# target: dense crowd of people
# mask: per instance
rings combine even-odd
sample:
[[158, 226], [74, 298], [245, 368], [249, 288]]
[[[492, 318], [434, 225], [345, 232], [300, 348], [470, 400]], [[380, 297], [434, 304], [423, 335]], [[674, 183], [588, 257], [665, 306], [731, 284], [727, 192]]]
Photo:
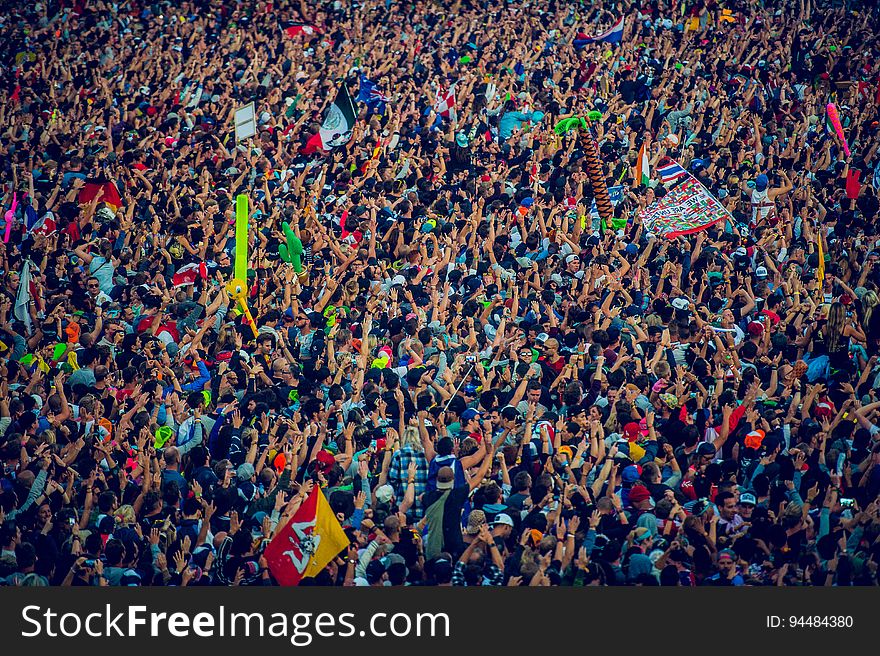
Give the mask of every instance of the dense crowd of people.
[[[2, 224], [0, 306], [0, 583], [8, 585], [276, 585], [263, 551], [311, 494], [324, 494], [350, 545], [302, 585], [455, 585], [524, 586], [643, 585], [877, 585], [880, 560], [880, 244], [876, 221], [880, 204], [880, 26], [873, 2], [810, 0], [658, 0], [609, 3], [498, 0], [182, 3], [43, 0], [9, 3], [0, 21]], [[672, 239], [652, 232], [641, 212], [670, 191], [656, 167], [673, 160], [729, 211], [727, 220]], [[624, 186], [611, 225], [596, 216], [584, 145], [587, 132], [595, 140], [608, 186]], [[228, 287], [236, 261], [235, 197], [249, 198], [246, 299], [256, 332]], [[339, 144], [308, 148], [335, 98], [354, 97], [358, 120]], [[302, 242], [302, 274], [279, 255], [285, 221]], [[257, 135], [236, 141], [233, 113], [253, 101]], [[825, 116], [829, 101], [837, 106], [850, 155]], [[588, 128], [558, 135], [559, 120], [589, 114]], [[583, 39], [601, 34], [623, 17], [621, 43]], [[653, 173], [647, 183], [635, 175], [643, 143]], [[365, 77], [378, 93], [359, 97]]]

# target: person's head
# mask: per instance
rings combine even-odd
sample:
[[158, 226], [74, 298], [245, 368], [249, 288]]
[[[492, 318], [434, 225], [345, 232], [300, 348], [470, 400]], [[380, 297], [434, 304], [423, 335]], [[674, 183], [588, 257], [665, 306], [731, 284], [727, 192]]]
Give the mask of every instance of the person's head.
[[126, 549], [124, 544], [121, 540], [115, 539], [109, 539], [106, 544], [104, 550], [104, 554], [108, 565], [118, 567], [124, 563], [126, 556]]
[[476, 410], [472, 408], [467, 408], [460, 414], [460, 424], [463, 430], [466, 431], [471, 432], [479, 430], [479, 425], [481, 414]]
[[646, 511], [652, 509], [654, 505], [651, 495], [647, 488], [642, 485], [635, 485], [630, 489], [628, 497], [629, 502], [635, 510]]
[[704, 442], [698, 445], [695, 454], [695, 463], [697, 467], [706, 466], [714, 460], [716, 455], [716, 448], [712, 443]]
[[165, 463], [166, 469], [176, 471], [180, 465], [180, 451], [174, 446], [166, 448], [163, 452], [163, 458]]
[[737, 509], [736, 495], [732, 492], [726, 491], [728, 492], [722, 492], [716, 495], [715, 502], [719, 512], [720, 518], [727, 522], [733, 521], [736, 515]]
[[100, 280], [96, 277], [92, 276], [87, 279], [86, 284], [87, 291], [89, 295], [93, 298], [97, 296], [100, 291]]
[[744, 493], [740, 495], [736, 512], [746, 521], [750, 521], [756, 504], [756, 499], [754, 495], [750, 493]]
[[516, 473], [512, 482], [512, 488], [514, 493], [523, 494], [527, 495], [532, 483], [531, 475], [526, 471], [520, 471]]
[[721, 550], [718, 555], [718, 560], [717, 562], [719, 571], [723, 577], [727, 576], [730, 571], [735, 569], [736, 565], [736, 553], [731, 549], [727, 548]]
[[444, 466], [439, 469], [437, 475], [437, 481], [436, 485], [438, 490], [448, 490], [453, 488], [454, 484], [454, 470], [448, 466]]
[[529, 403], [539, 403], [542, 395], [542, 386], [540, 382], [536, 380], [532, 380], [527, 385], [527, 391], [526, 398]]

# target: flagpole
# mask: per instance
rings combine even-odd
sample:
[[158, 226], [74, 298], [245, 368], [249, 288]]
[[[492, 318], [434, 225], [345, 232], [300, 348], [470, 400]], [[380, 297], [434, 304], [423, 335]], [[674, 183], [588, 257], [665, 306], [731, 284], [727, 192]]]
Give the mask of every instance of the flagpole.
[[452, 400], [456, 396], [467, 379], [471, 374], [475, 368], [475, 364], [471, 364], [470, 368], [467, 373], [463, 376], [462, 380], [456, 388], [454, 393], [450, 397], [443, 409], [443, 412], [446, 412]]

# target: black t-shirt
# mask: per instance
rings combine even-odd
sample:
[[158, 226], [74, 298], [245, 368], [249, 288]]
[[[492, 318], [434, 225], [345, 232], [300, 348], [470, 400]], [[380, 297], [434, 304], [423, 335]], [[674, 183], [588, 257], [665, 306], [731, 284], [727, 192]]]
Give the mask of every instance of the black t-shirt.
[[[462, 536], [462, 528], [461, 519], [464, 505], [467, 501], [470, 491], [469, 486], [465, 485], [456, 487], [450, 490], [444, 506], [443, 527], [443, 549], [458, 558], [464, 550], [465, 546]], [[428, 508], [440, 499], [447, 492], [443, 490], [433, 490], [425, 494], [423, 499], [424, 507]]]

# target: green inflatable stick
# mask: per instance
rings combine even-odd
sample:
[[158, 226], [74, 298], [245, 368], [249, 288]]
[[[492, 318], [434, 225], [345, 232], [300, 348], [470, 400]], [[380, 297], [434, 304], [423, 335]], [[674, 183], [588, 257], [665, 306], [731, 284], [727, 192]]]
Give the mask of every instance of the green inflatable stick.
[[303, 246], [301, 241], [291, 228], [288, 222], [282, 222], [282, 228], [287, 244], [279, 244], [279, 254], [283, 261], [293, 265], [294, 270], [298, 275], [302, 273], [303, 269], [301, 259], [301, 255], [303, 252]]
[[570, 117], [561, 120], [555, 125], [554, 132], [558, 135], [563, 135], [574, 129], [581, 128], [587, 129], [587, 124], [586, 120], [580, 117]]
[[246, 280], [246, 273], [248, 261], [247, 249], [248, 247], [248, 221], [249, 217], [248, 198], [245, 194], [240, 194], [236, 197], [235, 212], [235, 251], [234, 274], [235, 278], [243, 281]]

